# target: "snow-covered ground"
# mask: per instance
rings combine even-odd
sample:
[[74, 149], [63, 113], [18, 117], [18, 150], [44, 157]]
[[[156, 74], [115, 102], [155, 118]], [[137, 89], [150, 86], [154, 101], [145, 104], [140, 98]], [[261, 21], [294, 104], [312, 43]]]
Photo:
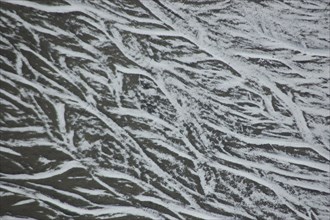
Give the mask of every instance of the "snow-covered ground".
[[0, 186], [0, 213], [3, 219], [205, 219], [328, 219], [330, 215], [330, 97], [329, 4], [323, 0], [76, 0], [0, 0]]

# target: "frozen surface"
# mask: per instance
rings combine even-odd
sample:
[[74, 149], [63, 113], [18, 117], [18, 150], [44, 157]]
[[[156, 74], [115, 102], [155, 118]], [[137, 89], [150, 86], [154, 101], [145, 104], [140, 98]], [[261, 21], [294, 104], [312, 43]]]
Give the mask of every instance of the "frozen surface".
[[330, 131], [329, 6], [325, 0], [246, 0], [92, 0], [33, 0], [0, 0], [0, 111], [0, 154], [1, 158], [0, 191], [0, 213], [3, 219], [239, 219], [327, 219], [330, 215]]

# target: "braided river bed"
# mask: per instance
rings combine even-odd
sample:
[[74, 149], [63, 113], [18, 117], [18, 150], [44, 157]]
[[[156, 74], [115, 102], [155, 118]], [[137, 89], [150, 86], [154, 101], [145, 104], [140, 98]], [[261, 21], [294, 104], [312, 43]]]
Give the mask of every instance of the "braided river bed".
[[113, 219], [124, 220], [199, 219], [212, 220], [235, 219], [329, 219], [330, 213], [330, 40], [329, 3], [324, 0], [59, 0], [0, 0], [0, 219]]

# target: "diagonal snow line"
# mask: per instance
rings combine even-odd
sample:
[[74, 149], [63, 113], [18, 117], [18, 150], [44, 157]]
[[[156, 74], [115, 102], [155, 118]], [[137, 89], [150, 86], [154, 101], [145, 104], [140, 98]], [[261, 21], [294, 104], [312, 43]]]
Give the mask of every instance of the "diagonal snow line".
[[34, 180], [45, 179], [50, 178], [55, 176], [60, 175], [72, 169], [77, 168], [85, 168], [80, 162], [74, 161], [70, 161], [59, 165], [57, 169], [49, 170], [44, 172], [32, 174], [2, 174], [0, 177], [0, 179], [20, 180]]

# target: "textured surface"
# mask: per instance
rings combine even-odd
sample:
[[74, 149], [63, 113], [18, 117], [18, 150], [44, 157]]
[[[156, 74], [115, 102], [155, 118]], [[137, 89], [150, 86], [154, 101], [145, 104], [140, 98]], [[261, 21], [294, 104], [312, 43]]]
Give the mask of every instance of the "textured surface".
[[329, 87], [329, 7], [325, 1], [313, 0], [289, 1], [183, 0], [50, 1], [2, 0], [0, 10], [1, 55], [0, 94], [0, 153], [1, 159], [0, 192], [1, 200], [0, 213], [3, 218], [65, 219], [73, 217], [82, 219], [326, 219], [330, 216], [329, 161], [330, 118]]

